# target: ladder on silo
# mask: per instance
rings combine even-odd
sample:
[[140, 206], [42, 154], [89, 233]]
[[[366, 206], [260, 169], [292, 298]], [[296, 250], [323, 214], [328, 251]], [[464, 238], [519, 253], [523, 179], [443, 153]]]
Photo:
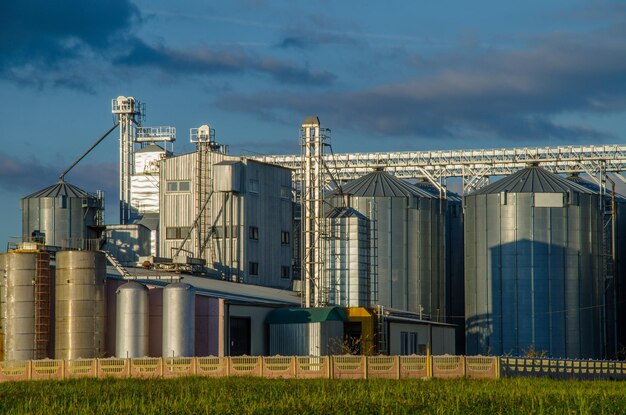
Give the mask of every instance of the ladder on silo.
[[37, 252], [36, 263], [36, 272], [34, 286], [35, 314], [35, 329], [34, 360], [49, 358], [48, 350], [49, 352], [51, 325], [51, 292], [50, 287], [51, 283], [50, 279], [50, 253], [43, 251]]

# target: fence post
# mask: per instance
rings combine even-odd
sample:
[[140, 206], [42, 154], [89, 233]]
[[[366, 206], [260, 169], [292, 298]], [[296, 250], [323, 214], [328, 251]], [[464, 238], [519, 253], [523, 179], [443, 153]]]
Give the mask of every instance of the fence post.
[[264, 376], [264, 364], [265, 366], [264, 357], [262, 356], [258, 356], [257, 359], [260, 359], [260, 377], [263, 378]]
[[66, 360], [61, 360], [60, 366], [61, 374], [61, 380], [64, 380], [65, 378], [65, 368]]
[[368, 359], [368, 357], [366, 356], [361, 356], [361, 357], [363, 364], [363, 378], [366, 379], [367, 379]]
[[230, 361], [231, 357], [229, 356], [225, 356], [224, 361], [226, 365], [226, 377], [230, 377]]
[[400, 378], [400, 358], [399, 356], [395, 356], [395, 363], [394, 363], [396, 370], [396, 379], [399, 380]]
[[333, 356], [329, 355], [324, 357], [327, 359], [328, 363], [327, 367], [328, 371], [328, 379], [333, 379], [334, 376], [333, 375], [334, 367], [333, 362], [334, 364], [334, 360]]
[[501, 361], [499, 357], [494, 357], [495, 361], [494, 366], [495, 364], [495, 377], [496, 379], [500, 379], [501, 377]]
[[463, 366], [463, 378], [466, 378], [467, 376], [467, 365], [466, 356], [464, 355], [462, 355], [460, 361], [462, 362]]

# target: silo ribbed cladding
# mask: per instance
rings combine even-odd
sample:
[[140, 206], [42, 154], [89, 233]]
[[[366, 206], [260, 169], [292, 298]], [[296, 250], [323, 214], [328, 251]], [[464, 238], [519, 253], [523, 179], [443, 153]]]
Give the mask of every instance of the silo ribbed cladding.
[[56, 254], [56, 290], [55, 313], [55, 359], [95, 358], [104, 356], [105, 350], [106, 304], [105, 292], [106, 276], [106, 260], [103, 252], [93, 251], [61, 251]]
[[100, 198], [62, 180], [61, 180], [55, 184], [23, 198], [22, 203], [22, 234], [24, 241], [28, 241], [34, 231], [38, 231], [45, 234], [45, 244], [64, 248], [87, 249], [99, 249], [99, 246], [93, 247], [88, 246], [87, 243], [99, 237], [99, 232], [95, 227], [102, 224], [102, 212], [104, 207]]
[[195, 289], [191, 285], [183, 283], [173, 283], [167, 285], [163, 290], [163, 308], [162, 353], [163, 357], [187, 357], [194, 356], [195, 336]]
[[48, 253], [32, 252], [11, 252], [0, 254], [0, 360], [12, 361], [36, 359], [43, 359], [49, 357], [50, 328], [50, 272], [49, 257]]
[[603, 353], [602, 293], [603, 289], [601, 242], [602, 215], [600, 209], [600, 195], [536, 166], [530, 166], [464, 197], [465, 228], [466, 353], [470, 355], [483, 354], [501, 354], [524, 355], [534, 351], [554, 357], [581, 358], [600, 358]]
[[[612, 188], [610, 180], [607, 180], [607, 187], [605, 195], [605, 214], [604, 221], [605, 239], [607, 246], [612, 245], [614, 249], [613, 278], [607, 278], [605, 292], [605, 308], [606, 342], [607, 358], [620, 358], [626, 349], [626, 224], [626, 197], [616, 192]], [[570, 181], [574, 182], [595, 192], [600, 192], [600, 187], [591, 179], [587, 180], [575, 173], [565, 177]], [[612, 216], [614, 223], [609, 222]]]
[[330, 195], [329, 201], [333, 207], [351, 207], [369, 219], [373, 230], [372, 241], [373, 246], [372, 260], [377, 262], [377, 277], [371, 288], [377, 299], [376, 303], [386, 307], [414, 312], [437, 321], [445, 321], [444, 233], [443, 229], [446, 206], [444, 201], [381, 170], [377, 170], [347, 183]]
[[116, 356], [120, 358], [136, 358], [143, 357], [148, 355], [149, 338], [149, 317], [148, 288], [144, 285], [133, 281], [129, 281], [118, 288], [116, 292], [117, 299], [116, 308]]
[[[464, 231], [462, 201], [462, 196], [448, 190], [446, 194], [446, 210], [444, 230], [445, 238], [445, 265], [446, 323], [454, 324], [459, 328], [456, 332], [456, 351], [465, 350], [465, 336], [463, 328], [465, 323], [464, 272]], [[436, 197], [440, 197], [440, 191], [430, 181], [424, 180], [415, 184], [418, 188], [427, 192]]]

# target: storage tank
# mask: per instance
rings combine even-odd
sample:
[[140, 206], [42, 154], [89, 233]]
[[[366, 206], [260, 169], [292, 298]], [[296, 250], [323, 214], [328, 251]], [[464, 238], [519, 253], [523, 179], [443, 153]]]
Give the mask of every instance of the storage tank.
[[173, 283], [166, 286], [163, 290], [163, 310], [162, 353], [163, 357], [189, 357], [194, 355], [195, 313], [195, 290], [191, 285], [183, 283]]
[[87, 246], [88, 240], [98, 239], [101, 233], [97, 227], [102, 225], [102, 213], [104, 208], [102, 199], [60, 179], [57, 183], [23, 198], [22, 203], [22, 235], [25, 241], [29, 241], [35, 230], [45, 234], [45, 245], [66, 248], [85, 249], [90, 248], [99, 249], [99, 246], [93, 247]]
[[[617, 354], [626, 350], [626, 230], [626, 197], [616, 192], [613, 194], [611, 183], [607, 180], [607, 187], [605, 197], [605, 213], [604, 224], [606, 244], [614, 245], [613, 278], [607, 278], [605, 290], [605, 303], [607, 358], [622, 358]], [[565, 178], [595, 192], [600, 192], [600, 187], [595, 183], [582, 177], [578, 174], [574, 173]], [[615, 224], [609, 223], [612, 216]], [[614, 202], [614, 209], [611, 208]], [[615, 240], [612, 239], [615, 234]]]
[[381, 306], [414, 312], [437, 321], [445, 321], [444, 232], [443, 228], [446, 205], [441, 199], [430, 194], [381, 170], [376, 170], [364, 176], [349, 182], [329, 195], [328, 200], [333, 207], [352, 207], [371, 221], [372, 262], [377, 263], [377, 280], [372, 289], [372, 295]]
[[12, 252], [0, 254], [0, 360], [14, 361], [19, 360], [42, 359], [49, 357], [49, 352], [51, 323], [50, 319], [51, 313], [50, 260], [48, 252]]
[[522, 355], [534, 352], [554, 357], [579, 358], [601, 358], [603, 349], [602, 302], [603, 286], [601, 252], [601, 213], [599, 209], [600, 195], [536, 166], [530, 166], [464, 197], [465, 222], [466, 351], [468, 355], [485, 354], [499, 355], [503, 354]]
[[116, 356], [120, 358], [134, 358], [148, 356], [149, 309], [148, 304], [148, 288], [144, 285], [131, 281], [117, 288], [116, 295], [117, 295], [116, 310]]
[[329, 289], [328, 298], [330, 304], [345, 307], [371, 307], [370, 289], [372, 276], [370, 234], [370, 221], [363, 215], [351, 208], [335, 208], [327, 215], [328, 243], [325, 262]]
[[106, 348], [105, 338], [106, 316], [106, 300], [105, 296], [106, 270], [106, 260], [103, 252], [91, 251], [61, 251], [56, 254], [56, 287], [55, 322], [55, 359], [95, 358], [104, 356]]
[[[447, 190], [446, 195], [446, 202], [447, 206], [444, 225], [445, 241], [445, 249], [444, 253], [445, 259], [446, 315], [446, 322], [458, 326], [455, 332], [456, 342], [456, 350], [465, 350], [465, 337], [464, 328], [465, 324], [464, 271], [464, 233], [462, 198], [459, 194]], [[416, 182], [417, 187], [436, 197], [440, 195], [439, 190], [427, 180]]]

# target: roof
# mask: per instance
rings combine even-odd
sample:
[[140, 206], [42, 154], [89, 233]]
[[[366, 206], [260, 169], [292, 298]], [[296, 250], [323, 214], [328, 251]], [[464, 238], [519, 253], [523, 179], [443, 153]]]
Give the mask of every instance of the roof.
[[353, 208], [351, 207], [343, 208], [345, 207], [336, 207], [332, 211], [328, 213], [327, 218], [341, 218], [356, 217], [363, 220], [368, 220], [368, 218]]
[[[196, 288], [196, 294], [233, 301], [248, 303], [259, 303], [288, 305], [292, 306], [301, 304], [301, 299], [294, 291], [261, 286], [227, 281], [185, 274], [179, 274], [172, 272], [127, 267], [126, 269], [136, 282], [157, 286], [165, 286], [171, 282], [181, 280], [185, 283], [192, 285]], [[121, 278], [120, 273], [112, 266], [107, 266], [107, 274], [109, 278]]]
[[474, 194], [491, 194], [500, 193], [504, 191], [514, 193], [563, 193], [574, 192], [588, 194], [596, 193], [556, 174], [554, 174], [538, 166], [529, 166], [489, 185], [477, 190]]
[[320, 122], [318, 117], [316, 116], [308, 116], [304, 118], [302, 122], [302, 125], [309, 125], [313, 124], [316, 125], [320, 125]]
[[32, 198], [37, 198], [52, 197], [52, 198], [64, 196], [72, 198], [82, 198], [84, 197], [95, 198], [95, 196], [73, 185], [66, 182], [61, 178], [57, 183], [24, 197], [23, 199]]
[[[439, 197], [439, 191], [431, 182], [427, 180], [423, 180], [416, 183], [415, 182], [415, 186], [422, 190], [423, 190], [435, 197]], [[447, 190], [446, 193], [446, 199], [450, 202], [462, 202], [462, 196], [454, 192]]]
[[134, 223], [142, 225], [151, 230], [155, 230], [158, 229], [159, 221], [159, 213], [149, 212], [151, 213], [144, 213], [141, 218], [136, 219]]
[[334, 196], [342, 194], [363, 197], [405, 197], [412, 196], [426, 198], [434, 198], [431, 194], [412, 185], [392, 175], [381, 170], [376, 170], [366, 175], [354, 180], [350, 181], [342, 186], [341, 189], [336, 189], [329, 195]]
[[[600, 193], [600, 187], [595, 183], [587, 180], [581, 177], [577, 174], [572, 174], [566, 177], [566, 180], [573, 182], [588, 189], [595, 193]], [[626, 202], [626, 197], [616, 192], [615, 193], [615, 197], [616, 201], [621, 203]], [[607, 197], [610, 197], [611, 193], [610, 188], [607, 188]]]
[[319, 308], [284, 308], [273, 310], [266, 316], [265, 323], [270, 324], [291, 324], [333, 321], [347, 321], [348, 319], [344, 311], [341, 307], [323, 307]]
[[168, 154], [173, 154], [169, 151], [164, 149], [160, 146], [156, 144], [152, 143], [150, 144], [145, 146], [133, 152], [135, 153], [139, 153], [160, 152], [164, 152]]

